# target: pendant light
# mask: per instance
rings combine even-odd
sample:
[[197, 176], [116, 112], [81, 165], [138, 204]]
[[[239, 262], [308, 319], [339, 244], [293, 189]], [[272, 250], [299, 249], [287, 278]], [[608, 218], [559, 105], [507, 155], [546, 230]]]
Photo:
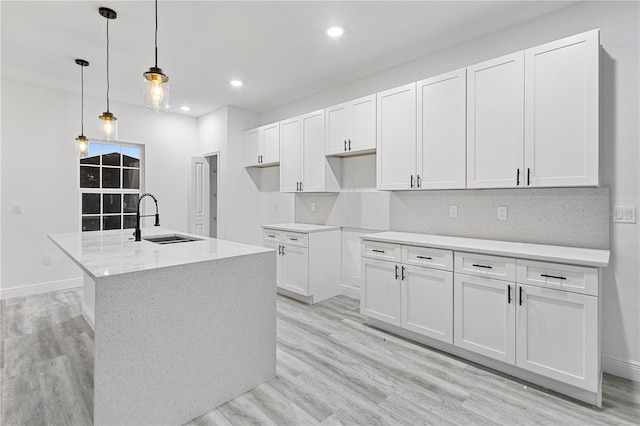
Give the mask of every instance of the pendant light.
[[116, 19], [117, 15], [116, 12], [111, 9], [104, 7], [99, 7], [99, 14], [107, 19], [106, 32], [107, 47], [106, 52], [106, 75], [107, 79], [106, 106], [107, 106], [106, 111], [99, 117], [101, 121], [101, 130], [103, 138], [107, 140], [117, 139], [117, 119], [109, 110], [109, 20]]
[[157, 113], [161, 111], [167, 112], [169, 108], [169, 78], [158, 66], [158, 49], [157, 45], [158, 23], [158, 16], [157, 9], [158, 1], [155, 0], [155, 66], [149, 68], [147, 72], [143, 73], [144, 80], [144, 84], [143, 88], [144, 92], [144, 107]]
[[78, 143], [80, 157], [85, 157], [88, 153], [88, 139], [84, 135], [83, 127], [84, 119], [83, 121], [84, 113], [84, 90], [83, 73], [84, 67], [89, 66], [89, 62], [85, 60], [81, 59], [76, 59], [75, 63], [81, 66], [81, 134], [75, 139]]

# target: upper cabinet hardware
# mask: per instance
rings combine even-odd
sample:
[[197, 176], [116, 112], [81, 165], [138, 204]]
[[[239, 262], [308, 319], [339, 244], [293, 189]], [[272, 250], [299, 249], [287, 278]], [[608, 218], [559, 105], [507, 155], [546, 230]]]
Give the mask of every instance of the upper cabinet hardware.
[[421, 186], [420, 176], [419, 175], [415, 175], [417, 176], [417, 181], [416, 188], [420, 188]]
[[348, 151], [351, 151], [351, 141], [352, 140], [348, 139]]
[[416, 258], [428, 260], [432, 260], [432, 257], [422, 256], [419, 255], [415, 257], [418, 257]]
[[413, 188], [414, 186], [414, 179], [413, 175], [411, 175], [410, 180], [410, 188]]
[[347, 151], [347, 140], [344, 140], [344, 151]]
[[285, 255], [285, 247], [283, 244], [282, 249], [282, 253], [280, 254]]
[[398, 265], [395, 265], [395, 279], [397, 280], [399, 275], [398, 274]]
[[304, 190], [303, 189], [303, 182], [300, 182], [300, 191]]
[[383, 250], [372, 249], [373, 252], [380, 253], [385, 253], [385, 251]]
[[521, 185], [520, 184], [520, 170], [518, 167], [517, 172], [517, 186]]
[[296, 182], [296, 191], [300, 191], [300, 182]]
[[531, 182], [530, 184], [530, 168], [527, 168], [527, 186], [530, 186]]
[[522, 305], [523, 303], [523, 288], [521, 287], [519, 287], [519, 305]]
[[545, 274], [541, 274], [541, 277], [549, 278], [553, 278], [562, 280], [566, 280], [567, 278], [563, 276], [557, 276]]
[[508, 285], [508, 304], [512, 303], [511, 302], [511, 285]]
[[473, 267], [477, 267], [490, 269], [494, 268], [492, 266], [477, 264], [472, 264]]
[[281, 255], [281, 247], [283, 246], [279, 245], [278, 246], [278, 255]]
[[405, 271], [406, 270], [404, 266], [402, 266], [402, 270], [401, 268], [402, 274], [401, 279], [404, 280], [405, 280], [406, 276]]

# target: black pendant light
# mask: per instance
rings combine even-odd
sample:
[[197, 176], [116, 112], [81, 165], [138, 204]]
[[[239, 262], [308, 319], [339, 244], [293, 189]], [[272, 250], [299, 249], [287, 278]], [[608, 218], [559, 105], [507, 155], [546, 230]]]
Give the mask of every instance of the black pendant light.
[[143, 73], [144, 81], [144, 107], [153, 111], [158, 112], [162, 111], [167, 112], [169, 108], [169, 78], [158, 66], [158, 49], [157, 45], [158, 23], [158, 14], [157, 10], [158, 2], [159, 1], [155, 0], [155, 66], [149, 68], [147, 72]]
[[88, 139], [84, 135], [83, 127], [84, 107], [84, 90], [83, 73], [84, 67], [89, 66], [89, 62], [83, 59], [76, 59], [75, 63], [81, 66], [81, 134], [75, 139], [78, 143], [80, 157], [85, 157], [88, 153]]
[[107, 47], [106, 52], [106, 77], [107, 82], [106, 103], [106, 111], [99, 117], [101, 121], [101, 130], [103, 138], [107, 140], [117, 139], [117, 119], [109, 110], [109, 20], [116, 19], [117, 15], [116, 12], [111, 9], [104, 7], [99, 7], [99, 14], [107, 19], [106, 32]]

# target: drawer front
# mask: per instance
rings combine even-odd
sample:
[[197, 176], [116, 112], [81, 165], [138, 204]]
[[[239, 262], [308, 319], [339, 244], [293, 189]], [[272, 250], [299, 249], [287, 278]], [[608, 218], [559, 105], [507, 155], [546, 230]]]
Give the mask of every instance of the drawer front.
[[516, 278], [516, 263], [515, 259], [503, 257], [460, 252], [455, 252], [455, 272], [465, 274], [497, 279], [506, 281], [515, 282]]
[[398, 244], [393, 244], [370, 241], [363, 241], [361, 244], [361, 255], [364, 257], [388, 261], [401, 262], [402, 257], [401, 254], [401, 246]]
[[517, 262], [517, 279], [518, 283], [567, 291], [595, 296], [599, 295], [598, 276], [598, 269], [589, 267], [568, 265], [545, 262], [532, 261], [519, 259]]
[[308, 234], [291, 232], [284, 232], [284, 238], [283, 242], [286, 244], [302, 247], [308, 247]]
[[446, 250], [430, 248], [402, 245], [402, 264], [420, 266], [449, 271], [453, 271], [453, 252], [450, 250]]
[[264, 241], [267, 242], [282, 242], [282, 231], [270, 229], [264, 229], [263, 233]]

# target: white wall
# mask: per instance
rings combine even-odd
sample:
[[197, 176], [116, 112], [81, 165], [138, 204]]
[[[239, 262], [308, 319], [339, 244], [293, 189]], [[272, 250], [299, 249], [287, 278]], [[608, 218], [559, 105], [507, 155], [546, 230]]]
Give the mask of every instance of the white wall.
[[[610, 189], [610, 206], [621, 205], [639, 206], [640, 202], [639, 147], [640, 132], [638, 121], [640, 114], [639, 98], [640, 52], [638, 19], [640, 12], [638, 2], [585, 2], [447, 50], [419, 60], [262, 113], [260, 123], [276, 121], [442, 73], [567, 36], [596, 28], [601, 28], [601, 108], [602, 184]], [[640, 380], [640, 334], [637, 329], [640, 322], [640, 229], [638, 225], [610, 223], [609, 242], [612, 255], [610, 266], [605, 270], [603, 287], [604, 313], [604, 365], [606, 371]], [[371, 159], [363, 158], [343, 161], [343, 188], [346, 177], [350, 176], [346, 191], [370, 191], [375, 174]], [[478, 191], [459, 191], [460, 204], [477, 195]], [[573, 213], [564, 209], [557, 214]]]
[[[4, 213], [1, 218], [2, 246], [1, 297], [5, 298], [82, 284], [82, 272], [45, 237], [50, 233], [75, 232], [80, 230], [78, 198], [78, 156], [75, 139], [80, 131], [80, 96], [3, 79], [2, 84], [2, 108], [3, 112], [1, 174], [1, 203]], [[111, 110], [119, 120], [119, 140], [145, 144], [146, 162], [145, 189], [158, 197], [161, 223], [164, 227], [187, 231], [187, 184], [190, 156], [197, 151], [197, 119], [173, 114], [155, 114], [142, 108], [111, 102]], [[85, 134], [90, 138], [98, 135], [98, 115], [104, 111], [105, 100], [85, 97]], [[12, 206], [16, 203], [23, 204], [23, 214], [12, 214]], [[45, 266], [42, 259], [46, 255], [52, 255], [52, 265]]]

